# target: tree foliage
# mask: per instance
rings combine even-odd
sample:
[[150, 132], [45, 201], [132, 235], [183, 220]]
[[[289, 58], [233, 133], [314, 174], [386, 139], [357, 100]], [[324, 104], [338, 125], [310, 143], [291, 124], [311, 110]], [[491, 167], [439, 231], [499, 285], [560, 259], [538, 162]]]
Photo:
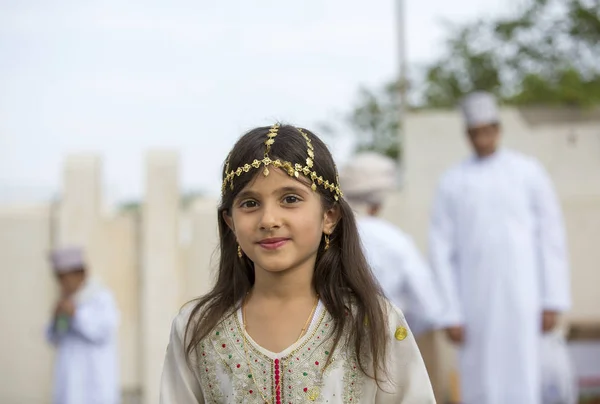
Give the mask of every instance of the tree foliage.
[[541, 105], [585, 107], [600, 104], [600, 0], [533, 0], [516, 16], [479, 21], [455, 28], [448, 39], [445, 54], [427, 68], [423, 91], [424, 107], [453, 107], [463, 95], [475, 90], [485, 90], [495, 93], [508, 104], [523, 105]]
[[382, 89], [376, 92], [365, 89], [361, 89], [357, 105], [348, 117], [348, 122], [358, 136], [357, 149], [360, 151], [373, 150], [395, 159], [399, 158], [400, 152], [400, 148], [398, 140], [398, 135], [400, 127], [400, 123], [398, 116], [400, 106], [399, 94], [396, 83], [390, 83]]
[[[414, 82], [411, 96], [419, 101], [411, 106], [418, 108], [454, 108], [464, 95], [475, 90], [483, 90], [495, 93], [505, 104], [520, 105], [586, 107], [600, 105], [600, 0], [530, 0], [520, 11], [511, 16], [474, 21], [459, 26], [449, 26], [444, 52], [421, 72], [422, 80]], [[397, 83], [391, 83], [378, 90], [361, 89], [356, 103], [346, 118], [346, 122], [358, 137], [358, 149], [375, 150], [398, 158], [399, 102]]]
[[[180, 198], [180, 208], [186, 209], [195, 201], [200, 198], [204, 197], [207, 194], [201, 190], [194, 190], [192, 191], [187, 191], [182, 194]], [[120, 203], [118, 208], [120, 212], [127, 213], [138, 213], [142, 211], [143, 207], [143, 203], [139, 200], [131, 200]]]

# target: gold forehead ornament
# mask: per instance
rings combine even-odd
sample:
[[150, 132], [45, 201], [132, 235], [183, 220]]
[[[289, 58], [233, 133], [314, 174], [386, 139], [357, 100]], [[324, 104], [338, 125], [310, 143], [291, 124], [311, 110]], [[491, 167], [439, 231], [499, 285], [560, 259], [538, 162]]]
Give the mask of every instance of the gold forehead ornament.
[[233, 181], [235, 177], [239, 177], [242, 173], [246, 173], [253, 169], [264, 167], [263, 172], [264, 177], [270, 174], [269, 167], [271, 165], [276, 168], [282, 168], [290, 176], [298, 178], [301, 173], [312, 181], [311, 189], [316, 192], [317, 184], [334, 193], [334, 197], [336, 201], [343, 195], [339, 186], [339, 177], [336, 172], [336, 178], [335, 183], [328, 180], [324, 180], [314, 169], [314, 158], [315, 160], [314, 148], [308, 135], [301, 128], [296, 128], [306, 141], [307, 145], [307, 157], [304, 164], [296, 164], [278, 159], [272, 160], [270, 157], [271, 146], [275, 143], [275, 138], [277, 137], [280, 124], [274, 124], [269, 130], [265, 144], [265, 152], [262, 160], [255, 159], [254, 161], [232, 170], [229, 170], [229, 157], [225, 165], [225, 176], [222, 186], [222, 194], [224, 194], [228, 185], [233, 190]]

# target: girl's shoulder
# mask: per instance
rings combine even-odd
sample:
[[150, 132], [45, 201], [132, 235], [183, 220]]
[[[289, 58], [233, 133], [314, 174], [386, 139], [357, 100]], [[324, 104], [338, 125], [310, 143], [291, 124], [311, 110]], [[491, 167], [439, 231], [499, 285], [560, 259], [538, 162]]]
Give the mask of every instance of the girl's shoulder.
[[[199, 300], [193, 300], [183, 305], [173, 320], [172, 328], [181, 338], [183, 341], [186, 334], [187, 329], [193, 330], [195, 325], [203, 318], [204, 307], [199, 307]], [[226, 314], [217, 325], [231, 317], [236, 312], [233, 310]]]
[[[401, 341], [408, 337], [411, 333], [404, 314], [400, 308], [399, 308], [388, 299], [382, 296], [379, 301], [380, 302], [380, 306], [383, 312], [384, 320], [386, 324], [386, 330], [388, 339], [397, 340]], [[349, 302], [350, 310], [354, 313], [356, 309], [356, 305], [352, 298]]]
[[182, 306], [172, 322], [172, 332], [176, 333], [183, 341], [187, 326], [197, 305], [197, 302], [191, 301]]
[[382, 304], [387, 321], [388, 337], [398, 341], [401, 341], [409, 337], [410, 329], [407, 322], [404, 314], [400, 308], [399, 308], [386, 298], [384, 298]]

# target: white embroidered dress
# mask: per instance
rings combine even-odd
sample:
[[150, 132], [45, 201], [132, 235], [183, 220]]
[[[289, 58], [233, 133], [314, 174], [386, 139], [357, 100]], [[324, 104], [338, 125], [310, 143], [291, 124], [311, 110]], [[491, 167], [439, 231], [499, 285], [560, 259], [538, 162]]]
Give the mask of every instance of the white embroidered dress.
[[[273, 353], [261, 347], [242, 329], [241, 309], [228, 317], [200, 344], [191, 369], [186, 363], [184, 337], [185, 329], [191, 310], [190, 306], [184, 308], [174, 321], [164, 364], [160, 397], [160, 404], [233, 403], [327, 403], [426, 404], [435, 403], [431, 386], [421, 355], [401, 311], [391, 305], [388, 316], [390, 342], [386, 360], [389, 379], [380, 384], [382, 389], [378, 388], [376, 382], [361, 374], [355, 355], [340, 345], [332, 352], [332, 318], [320, 301], [306, 335], [281, 353]], [[330, 355], [330, 364], [324, 369]], [[279, 381], [280, 390], [275, 390]], [[244, 336], [247, 344], [244, 349]]]

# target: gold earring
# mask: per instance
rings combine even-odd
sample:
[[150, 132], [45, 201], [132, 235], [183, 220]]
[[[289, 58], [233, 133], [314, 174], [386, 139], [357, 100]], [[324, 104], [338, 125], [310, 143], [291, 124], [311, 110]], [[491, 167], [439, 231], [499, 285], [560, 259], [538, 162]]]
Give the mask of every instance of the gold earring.
[[237, 250], [237, 254], [240, 259], [243, 257], [243, 253], [240, 245], [238, 244]]
[[328, 234], [325, 234], [324, 238], [325, 240], [325, 245], [324, 250], [328, 250], [330, 247], [330, 239]]

